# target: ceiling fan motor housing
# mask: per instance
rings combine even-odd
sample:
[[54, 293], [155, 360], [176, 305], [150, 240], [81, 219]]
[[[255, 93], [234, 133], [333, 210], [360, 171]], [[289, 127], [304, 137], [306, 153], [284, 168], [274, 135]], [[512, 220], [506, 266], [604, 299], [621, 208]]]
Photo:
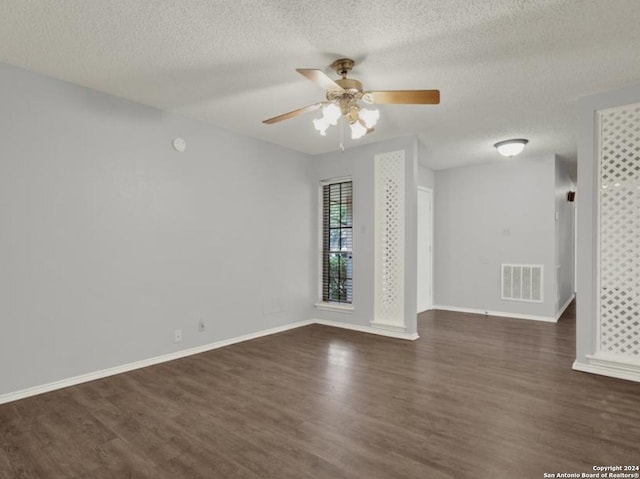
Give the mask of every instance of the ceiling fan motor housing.
[[359, 80], [351, 79], [344, 78], [334, 81], [345, 90], [355, 93], [358, 92], [362, 92], [362, 84]]

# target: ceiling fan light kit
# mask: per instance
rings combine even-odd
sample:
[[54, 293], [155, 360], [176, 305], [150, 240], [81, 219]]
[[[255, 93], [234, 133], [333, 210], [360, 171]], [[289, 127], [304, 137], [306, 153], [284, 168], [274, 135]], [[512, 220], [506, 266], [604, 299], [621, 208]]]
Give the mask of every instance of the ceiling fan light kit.
[[326, 130], [331, 126], [337, 125], [338, 121], [341, 117], [342, 113], [340, 109], [336, 104], [331, 103], [322, 107], [322, 117], [313, 120], [313, 124], [315, 128], [322, 136], [326, 136]]
[[511, 139], [498, 142], [493, 145], [497, 150], [499, 154], [505, 157], [511, 158], [521, 153], [524, 149], [528, 142], [527, 139], [520, 138], [518, 139]]
[[326, 136], [326, 132], [329, 127], [337, 125], [341, 118], [349, 122], [352, 140], [358, 139], [373, 131], [380, 117], [380, 110], [361, 108], [359, 101], [369, 104], [438, 104], [440, 100], [439, 90], [364, 91], [360, 81], [346, 77], [355, 64], [353, 60], [344, 58], [334, 61], [330, 66], [342, 77], [334, 81], [321, 70], [317, 69], [297, 69], [296, 71], [326, 90], [326, 100], [262, 121], [266, 124], [273, 124], [312, 111], [322, 108], [322, 116], [313, 120], [314, 127], [322, 136]]

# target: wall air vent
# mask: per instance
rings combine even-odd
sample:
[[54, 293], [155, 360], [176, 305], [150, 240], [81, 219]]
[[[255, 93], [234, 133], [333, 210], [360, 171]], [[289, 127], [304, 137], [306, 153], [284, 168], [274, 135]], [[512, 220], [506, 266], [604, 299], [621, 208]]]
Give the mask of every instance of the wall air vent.
[[507, 264], [502, 264], [502, 299], [531, 302], [543, 302], [543, 265]]

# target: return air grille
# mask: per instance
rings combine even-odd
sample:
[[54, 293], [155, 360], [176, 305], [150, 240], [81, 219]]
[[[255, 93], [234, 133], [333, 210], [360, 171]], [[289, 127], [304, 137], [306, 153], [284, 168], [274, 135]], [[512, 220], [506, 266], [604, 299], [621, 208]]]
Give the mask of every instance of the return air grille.
[[502, 264], [502, 299], [531, 302], [543, 302], [543, 265], [504, 264]]

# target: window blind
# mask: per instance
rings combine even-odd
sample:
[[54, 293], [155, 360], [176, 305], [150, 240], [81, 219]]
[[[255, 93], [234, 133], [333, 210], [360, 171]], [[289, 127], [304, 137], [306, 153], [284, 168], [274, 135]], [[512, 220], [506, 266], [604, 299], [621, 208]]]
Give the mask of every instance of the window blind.
[[353, 241], [353, 231], [352, 181], [341, 182], [323, 185], [323, 213], [322, 222], [323, 226], [322, 239], [322, 301], [344, 303], [352, 303], [353, 277], [352, 251]]

